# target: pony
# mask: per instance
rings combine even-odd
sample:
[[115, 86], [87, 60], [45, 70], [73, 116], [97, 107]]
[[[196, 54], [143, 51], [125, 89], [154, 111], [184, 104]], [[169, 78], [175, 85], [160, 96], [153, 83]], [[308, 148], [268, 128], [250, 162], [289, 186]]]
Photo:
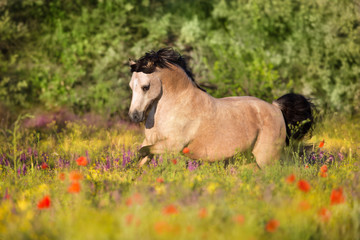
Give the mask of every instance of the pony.
[[139, 151], [140, 160], [139, 164], [140, 168], [144, 164], [155, 154], [162, 154], [166, 152], [181, 153], [192, 159], [207, 161], [213, 161], [230, 159], [237, 153], [250, 150], [255, 157], [258, 167], [262, 168], [279, 159], [283, 147], [288, 144], [290, 138], [298, 140], [302, 139], [312, 128], [314, 122], [313, 113], [313, 104], [302, 95], [291, 93], [285, 95], [270, 103], [252, 96], [245, 96], [218, 98], [213, 97], [197, 84], [183, 56], [171, 48], [164, 48], [157, 51], [150, 51], [136, 61], [129, 60], [132, 75], [129, 85], [132, 90], [132, 97], [128, 115], [132, 121], [137, 123], [144, 122], [145, 130], [145, 138]]

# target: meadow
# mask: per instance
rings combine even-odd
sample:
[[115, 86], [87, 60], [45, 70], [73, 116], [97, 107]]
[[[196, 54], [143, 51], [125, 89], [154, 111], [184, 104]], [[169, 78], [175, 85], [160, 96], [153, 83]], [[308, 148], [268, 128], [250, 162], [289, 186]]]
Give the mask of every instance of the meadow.
[[141, 127], [124, 122], [114, 122], [107, 127], [87, 120], [79, 120], [60, 125], [53, 122], [44, 125], [41, 119], [32, 119], [36, 124], [30, 127], [26, 119], [21, 119], [8, 128], [4, 128], [0, 137], [0, 239], [303, 239], [358, 239], [360, 235], [360, 157], [360, 125], [358, 119], [348, 120], [337, 115], [325, 117], [319, 121], [312, 137], [305, 140], [305, 148], [295, 144], [286, 148], [280, 162], [258, 171], [246, 166], [254, 160], [248, 155], [238, 155], [226, 165], [222, 162], [213, 163], [197, 162], [186, 158], [180, 153], [176, 155], [166, 154], [155, 158], [147, 166], [138, 169], [136, 156], [143, 137]]

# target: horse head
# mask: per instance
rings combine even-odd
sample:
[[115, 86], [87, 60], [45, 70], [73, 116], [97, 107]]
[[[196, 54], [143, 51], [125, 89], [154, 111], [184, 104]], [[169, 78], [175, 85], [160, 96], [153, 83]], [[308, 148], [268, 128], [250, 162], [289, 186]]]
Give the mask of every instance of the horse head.
[[152, 105], [156, 100], [160, 98], [162, 91], [162, 86], [161, 81], [156, 72], [151, 73], [137, 72], [133, 72], [129, 85], [132, 90], [132, 98], [130, 107], [129, 112], [130, 119], [134, 122], [141, 122], [145, 120], [146, 116]]
[[[132, 76], [130, 83], [130, 87], [132, 90], [132, 99], [129, 114], [132, 121], [137, 122], [141, 122], [145, 120], [148, 112], [151, 108], [152, 104], [161, 97], [163, 89], [164, 87], [164, 93], [166, 89], [165, 85], [168, 86], [167, 90], [172, 88], [178, 90], [185, 87], [190, 83], [205, 92], [194, 80], [193, 75], [188, 67], [184, 58], [177, 52], [170, 48], [163, 48], [156, 52], [154, 51], [147, 52], [143, 57], [135, 61], [130, 61], [130, 65]], [[185, 83], [180, 81], [178, 75], [176, 75], [176, 68], [184, 77]]]

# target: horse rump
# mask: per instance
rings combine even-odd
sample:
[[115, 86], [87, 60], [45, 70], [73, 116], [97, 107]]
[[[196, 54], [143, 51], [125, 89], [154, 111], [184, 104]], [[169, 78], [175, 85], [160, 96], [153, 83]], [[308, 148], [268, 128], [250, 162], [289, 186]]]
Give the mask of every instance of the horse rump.
[[315, 107], [313, 103], [308, 99], [307, 99], [302, 95], [293, 93], [289, 93], [284, 95], [276, 100], [275, 101], [280, 108], [282, 112], [285, 122], [287, 135], [286, 142], [288, 146], [290, 139], [301, 140], [307, 133], [311, 133], [313, 129], [314, 123], [314, 115]]

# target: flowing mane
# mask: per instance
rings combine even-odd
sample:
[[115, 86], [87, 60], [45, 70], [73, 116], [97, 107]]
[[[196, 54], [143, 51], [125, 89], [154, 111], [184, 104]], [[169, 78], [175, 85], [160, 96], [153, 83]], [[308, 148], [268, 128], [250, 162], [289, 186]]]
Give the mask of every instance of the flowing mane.
[[154, 51], [147, 52], [146, 54], [134, 62], [130, 64], [131, 72], [142, 72], [147, 74], [151, 74], [155, 71], [156, 67], [163, 68], [170, 68], [170, 65], [176, 65], [183, 69], [186, 74], [198, 88], [205, 92], [207, 92], [197, 84], [194, 79], [193, 74], [189, 68], [183, 56], [171, 48], [162, 48], [156, 52]]

